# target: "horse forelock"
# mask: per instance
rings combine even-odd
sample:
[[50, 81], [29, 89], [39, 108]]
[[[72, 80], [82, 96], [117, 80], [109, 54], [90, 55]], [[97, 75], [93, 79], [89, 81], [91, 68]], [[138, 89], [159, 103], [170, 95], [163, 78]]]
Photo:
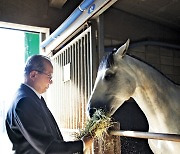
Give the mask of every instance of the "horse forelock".
[[104, 68], [109, 68], [114, 64], [114, 60], [113, 53], [115, 52], [112, 52], [110, 53], [103, 57], [103, 58], [99, 66], [99, 70], [98, 68], [99, 71], [103, 69]]

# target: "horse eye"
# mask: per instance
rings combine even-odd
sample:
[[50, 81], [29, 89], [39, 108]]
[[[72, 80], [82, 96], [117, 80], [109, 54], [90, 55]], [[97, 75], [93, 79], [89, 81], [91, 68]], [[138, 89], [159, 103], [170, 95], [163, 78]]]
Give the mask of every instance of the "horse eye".
[[115, 74], [109, 73], [110, 74], [106, 74], [104, 78], [106, 78], [104, 79], [108, 81], [112, 79], [112, 76], [113, 78]]

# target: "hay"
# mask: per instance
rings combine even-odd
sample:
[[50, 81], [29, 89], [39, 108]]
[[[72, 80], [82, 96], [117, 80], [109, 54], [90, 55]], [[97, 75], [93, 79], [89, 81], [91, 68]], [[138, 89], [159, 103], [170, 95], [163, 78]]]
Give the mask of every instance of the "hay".
[[80, 139], [84, 136], [89, 134], [90, 135], [94, 138], [102, 138], [104, 133], [108, 134], [107, 133], [108, 128], [112, 127], [114, 122], [113, 123], [110, 117], [105, 115], [105, 111], [104, 113], [101, 109], [98, 110], [96, 110], [91, 119], [88, 120], [85, 124], [85, 128], [79, 131], [79, 133], [75, 133], [74, 135], [76, 139]]

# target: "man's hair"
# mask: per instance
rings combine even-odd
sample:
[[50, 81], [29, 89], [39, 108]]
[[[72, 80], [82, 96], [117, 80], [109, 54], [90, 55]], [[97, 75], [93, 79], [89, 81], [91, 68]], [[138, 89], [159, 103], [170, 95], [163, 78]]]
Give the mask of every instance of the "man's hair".
[[24, 75], [27, 76], [31, 73], [30, 72], [34, 70], [35, 71], [43, 71], [41, 72], [45, 71], [45, 63], [48, 63], [52, 65], [52, 64], [49, 58], [45, 56], [41, 55], [34, 55], [30, 57], [29, 57], [26, 62], [26, 64], [24, 70]]

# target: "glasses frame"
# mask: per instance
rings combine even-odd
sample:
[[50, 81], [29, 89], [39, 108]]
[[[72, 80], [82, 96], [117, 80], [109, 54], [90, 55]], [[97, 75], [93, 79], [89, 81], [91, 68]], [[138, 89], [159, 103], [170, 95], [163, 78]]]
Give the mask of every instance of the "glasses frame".
[[36, 70], [34, 70], [40, 73], [41, 74], [42, 74], [46, 75], [49, 79], [51, 82], [52, 78], [52, 75], [46, 73], [42, 71]]

